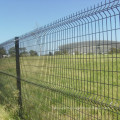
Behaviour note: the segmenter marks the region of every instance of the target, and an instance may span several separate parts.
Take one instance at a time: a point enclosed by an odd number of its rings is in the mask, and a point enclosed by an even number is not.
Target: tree
[[[38,56],[38,53],[36,51],[32,50],[29,51],[31,57],[32,56]]]
[[[2,46],[0,49],[0,58],[1,58],[4,56],[2,55],[6,55],[6,51]]]
[[[21,51],[20,56],[24,57],[22,56],[28,56],[30,54],[26,51],[22,52]]]
[[[19,48],[20,54],[20,56],[28,56],[29,53],[27,52],[25,47],[21,48]]]
[[[111,54],[120,52],[119,51],[119,50],[115,48],[112,47],[108,53]]]
[[[68,55],[69,54],[67,50],[62,50],[60,51],[56,51],[55,50],[54,55]]]
[[[67,55],[68,55],[68,51],[66,50],[62,50],[62,54]]]
[[[21,48],[19,48],[20,57],[21,56],[26,56],[30,53],[27,52],[25,47]],[[15,47],[13,47],[9,49],[9,54],[12,58],[13,57],[16,55]]]
[[[51,52],[49,52],[49,56],[52,56],[54,54]]]
[[[55,50],[54,55],[61,55],[63,53],[60,51],[56,51]]]
[[[9,55],[13,57],[15,56],[16,52],[15,51],[15,47],[13,47],[9,49]]]
[[[77,51],[75,51],[75,55],[79,55],[79,52]]]
[[[26,50],[26,48],[24,46],[23,48],[19,48],[20,53],[23,52],[27,51]]]

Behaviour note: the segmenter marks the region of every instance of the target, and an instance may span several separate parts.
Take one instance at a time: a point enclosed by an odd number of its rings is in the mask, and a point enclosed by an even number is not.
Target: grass
[[[0,120],[14,120],[11,118],[9,113],[5,111],[4,106],[3,108],[0,104]]]
[[[21,73],[21,78],[27,80],[36,84],[40,85],[41,87],[26,83],[26,82],[22,81],[22,96],[24,112],[24,119],[35,120],[58,119],[68,120],[73,119],[91,120],[94,119],[107,119],[111,120],[120,118],[119,111],[118,112],[113,109],[113,106],[119,107],[120,103],[119,98],[120,100],[120,93],[119,95],[120,87],[120,73],[119,75],[120,69],[120,54],[109,54],[105,55],[105,54],[101,55],[97,54],[89,55],[62,55],[54,56],[24,57],[20,57]],[[2,92],[3,99],[5,99],[4,95],[6,94],[8,96],[7,99],[13,97],[14,95],[13,91],[16,90],[15,85],[16,80],[10,77],[5,77],[7,76],[1,74],[1,80],[2,88],[0,88]],[[14,75],[16,74],[15,65],[15,58],[6,58],[4,59],[0,59],[0,70],[8,73]],[[106,104],[110,105],[111,103],[111,108],[106,108]],[[101,109],[101,104],[103,106]]]
[[[20,120],[19,117],[16,116],[16,118],[11,111],[7,111],[9,110],[5,107],[7,106],[4,106],[0,105],[0,120]],[[11,108],[11,110],[12,110],[12,109]]]

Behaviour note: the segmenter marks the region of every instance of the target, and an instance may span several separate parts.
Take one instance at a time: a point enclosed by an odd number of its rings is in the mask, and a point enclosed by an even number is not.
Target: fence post
[[[22,118],[22,103],[21,90],[21,85],[20,72],[20,67],[19,54],[19,37],[15,37],[15,44],[16,58],[16,67],[17,81],[17,88],[19,92],[18,95],[18,104],[20,108],[19,111],[19,117]]]

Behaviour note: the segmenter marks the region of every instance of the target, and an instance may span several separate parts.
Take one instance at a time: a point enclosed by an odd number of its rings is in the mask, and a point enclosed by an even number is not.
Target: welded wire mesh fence
[[[22,99],[22,116],[24,119],[41,120],[39,119],[48,120],[46,119],[55,120],[60,119],[65,120],[69,120],[73,119],[78,120],[90,120],[94,119],[105,120],[103,119],[111,120],[115,119],[116,120],[120,120],[120,93],[119,95],[120,87],[120,24],[120,0],[110,0],[93,7],[84,10],[58,20],[52,23],[26,34],[19,37],[19,53],[20,67],[21,68],[17,67],[20,71],[19,77],[16,73],[16,63],[17,63],[15,58],[16,54],[15,43],[14,38],[0,45],[1,49],[0,70],[0,77],[1,81],[0,85],[5,87],[5,89],[0,88],[4,96],[4,89],[6,92],[13,93],[9,91],[14,85],[15,80],[11,78],[16,78],[18,81],[21,80],[21,84],[22,85],[18,87],[18,91],[21,86],[21,93],[22,97],[19,93],[19,99]],[[11,87],[7,90],[5,85],[9,85],[9,82]],[[7,84],[4,80],[9,81]]]

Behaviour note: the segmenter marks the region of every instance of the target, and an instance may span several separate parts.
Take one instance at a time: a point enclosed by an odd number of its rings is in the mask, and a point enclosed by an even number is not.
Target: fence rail
[[[35,120],[57,119],[68,120],[74,119],[75,120],[88,120],[97,119],[101,120],[108,119],[106,120],[120,119],[120,69],[120,34],[119,36],[120,28],[120,0],[105,0],[105,2],[93,7],[85,9],[84,11],[78,12],[67,17],[65,17],[43,27],[38,28],[28,33],[23,35],[18,38],[10,40],[0,44],[0,90],[0,99],[9,101],[10,104],[12,104],[11,98],[14,98],[15,94],[15,89],[19,91],[18,93],[17,102],[20,107],[19,115],[21,118]]]

